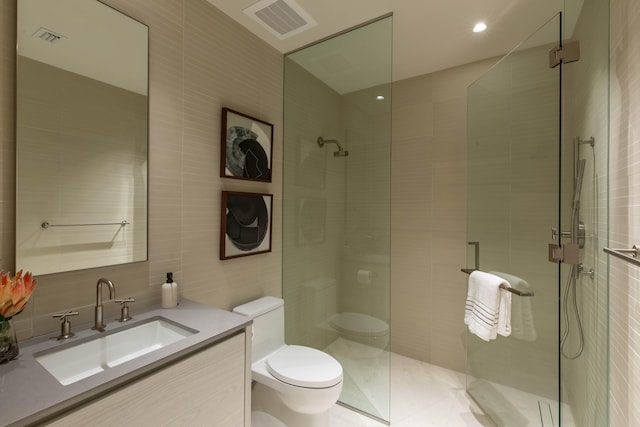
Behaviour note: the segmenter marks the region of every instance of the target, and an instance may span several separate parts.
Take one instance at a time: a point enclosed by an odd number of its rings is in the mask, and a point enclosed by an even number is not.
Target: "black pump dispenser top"
[[[171,272],[167,272],[166,275],[166,283],[172,283],[173,281],[173,273]]]

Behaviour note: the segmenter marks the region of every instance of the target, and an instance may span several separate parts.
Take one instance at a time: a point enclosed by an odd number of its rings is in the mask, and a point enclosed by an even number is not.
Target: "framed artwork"
[[[264,253],[271,252],[272,232],[272,218],[273,196],[268,194],[222,191],[221,216],[220,259],[222,260]]]
[[[273,125],[266,122],[227,108],[222,108],[221,140],[221,154],[220,177],[267,182],[271,182],[273,137]]]

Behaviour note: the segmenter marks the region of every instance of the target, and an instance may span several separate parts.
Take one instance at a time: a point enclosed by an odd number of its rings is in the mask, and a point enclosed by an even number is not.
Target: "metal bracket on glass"
[[[579,248],[578,244],[569,243],[561,246],[556,244],[548,244],[548,261],[556,263],[562,263],[573,264],[577,265],[580,263],[579,258]]]
[[[578,61],[580,60],[580,44],[578,40],[573,41],[569,41],[560,46],[552,48],[549,52],[549,68],[554,68],[561,63],[568,63]]]

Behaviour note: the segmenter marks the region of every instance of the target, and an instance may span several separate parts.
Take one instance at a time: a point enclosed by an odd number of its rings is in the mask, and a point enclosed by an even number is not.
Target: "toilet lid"
[[[356,334],[362,336],[382,336],[388,334],[388,324],[382,320],[362,313],[343,312],[333,317],[330,322],[331,326],[342,332]]]
[[[279,380],[291,385],[308,388],[324,388],[333,386],[339,383],[342,379],[342,367],[338,361],[331,356],[319,350],[302,346],[290,345],[278,351],[267,359],[266,365],[269,373]]]

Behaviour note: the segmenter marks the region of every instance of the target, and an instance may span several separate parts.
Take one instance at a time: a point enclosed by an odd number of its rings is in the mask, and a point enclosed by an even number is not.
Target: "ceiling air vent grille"
[[[299,5],[292,0],[262,0],[243,11],[264,26],[278,38],[283,39],[299,33],[318,24]]]
[[[33,33],[32,37],[37,37],[41,39],[46,42],[53,43],[57,42],[65,37],[60,34],[56,33],[43,27],[41,27]]]

